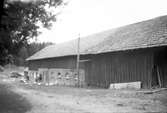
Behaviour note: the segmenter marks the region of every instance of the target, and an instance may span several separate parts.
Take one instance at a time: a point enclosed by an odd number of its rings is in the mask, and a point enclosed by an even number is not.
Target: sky
[[[150,19],[156,17],[160,16],[167,15],[167,10],[166,3],[167,5],[167,0],[69,0],[67,5],[62,8],[61,13],[57,16],[57,20],[53,25],[52,29],[50,30],[41,29],[42,33],[41,35],[37,37],[38,41],[41,42],[47,42],[60,43],[77,38],[80,36],[81,37],[100,32],[106,30],[119,27],[130,24]]]

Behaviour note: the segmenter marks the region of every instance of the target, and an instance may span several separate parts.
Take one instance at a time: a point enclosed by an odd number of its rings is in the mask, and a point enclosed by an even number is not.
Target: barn
[[[111,83],[119,83],[130,82],[141,81],[142,85],[142,88],[150,88],[158,86],[163,87],[167,87],[167,15],[159,17],[144,21],[114,29],[109,30],[105,31],[85,37],[80,39],[80,69],[84,71],[84,83],[88,86],[95,86],[99,87],[108,88]],[[64,70],[71,69],[76,69],[77,55],[77,39],[59,44],[49,46],[36,53],[27,59],[29,67],[29,70],[38,70],[39,68],[52,69],[60,69]]]

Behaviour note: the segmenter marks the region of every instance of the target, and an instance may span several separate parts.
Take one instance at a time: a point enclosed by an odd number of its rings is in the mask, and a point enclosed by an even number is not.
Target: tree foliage
[[[18,52],[21,47],[22,49],[22,46],[27,44],[27,40],[34,37],[39,36],[37,35],[41,32],[38,31],[39,27],[38,24],[39,24],[46,28],[50,28],[52,23],[52,21],[56,21],[56,15],[46,10],[46,6],[51,7],[51,5],[55,7],[58,5],[62,4],[62,0],[49,0],[51,1],[45,0],[40,0],[37,2],[22,2],[18,1],[12,2],[1,0],[0,7],[1,7],[0,18],[0,53],[1,51],[0,58],[0,65],[2,65],[4,63],[8,63],[6,59],[7,58],[10,56],[18,56]]]
[[[35,53],[39,51],[45,47],[49,45],[52,45],[54,43],[48,42],[38,43],[34,42],[32,43],[31,43],[27,45],[22,46],[18,53],[18,55],[15,59],[15,64],[18,65],[22,65],[20,66],[26,65],[26,58],[27,58]]]

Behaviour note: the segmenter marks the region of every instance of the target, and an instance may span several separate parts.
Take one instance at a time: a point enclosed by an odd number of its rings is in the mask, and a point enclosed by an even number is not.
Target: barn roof
[[[144,48],[162,46],[167,45],[167,16],[162,16],[160,17],[145,21],[129,25],[114,29],[109,30],[99,33],[82,38],[81,37],[80,44],[80,50],[81,54],[96,54],[109,52],[126,50]],[[77,39],[59,44],[49,46],[36,53],[27,59],[28,60],[33,60],[49,58],[65,56],[74,55],[78,54],[77,53]]]
[[[76,55],[77,53],[77,51],[78,39],[76,39],[66,42],[58,44],[48,46],[36,53],[27,59],[28,60],[44,59],[49,58],[65,56]],[[83,38],[80,39],[80,52],[81,54],[85,54],[85,52],[84,51],[91,47],[92,47],[105,40],[103,39],[106,38],[108,34],[107,32],[102,34],[100,33],[99,33],[95,35],[91,35],[87,37]]]

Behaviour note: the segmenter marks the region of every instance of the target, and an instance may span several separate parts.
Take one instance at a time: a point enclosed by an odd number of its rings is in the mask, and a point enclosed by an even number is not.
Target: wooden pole
[[[79,68],[80,56],[80,34],[78,38],[77,49],[77,66],[76,64],[77,68],[78,81],[78,88],[80,86],[79,83],[80,83],[79,78]]]
[[[161,89],[162,86],[161,79],[159,69],[157,65],[157,70],[158,82]]]

